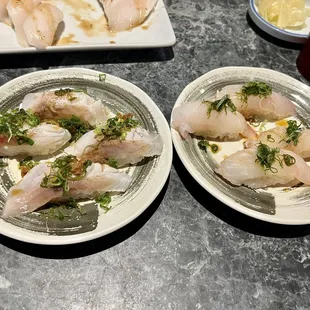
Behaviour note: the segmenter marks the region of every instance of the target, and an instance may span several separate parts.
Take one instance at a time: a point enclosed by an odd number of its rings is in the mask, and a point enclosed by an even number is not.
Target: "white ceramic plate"
[[[225,157],[243,148],[243,140],[235,142],[224,142],[220,143],[216,142],[220,147],[220,151],[215,155],[200,150],[197,145],[197,141],[194,137],[184,141],[176,130],[172,129],[172,138],[178,155],[189,172],[198,183],[210,193],[225,204],[245,214],[258,219],[274,223],[295,225],[300,224],[310,224],[310,187],[305,186],[293,188],[276,187],[264,189],[255,190],[242,186],[233,186],[215,173],[214,170]],[[195,100],[213,99],[217,91],[225,86],[235,84],[241,84],[248,81],[253,80],[263,81],[271,85],[275,91],[279,92],[286,96],[295,103],[297,107],[298,119],[302,120],[308,127],[310,124],[310,88],[304,84],[284,74],[266,69],[242,67],[228,67],[211,71],[189,84],[180,95],[174,107],[175,108],[188,102]],[[269,123],[266,127],[274,127],[275,123]]]
[[[59,29],[58,38],[56,46],[47,47],[46,51],[56,51],[112,49],[145,48],[171,46],[175,44],[176,40],[163,0],[159,0],[153,11],[143,24],[129,31],[116,33],[112,33],[108,30],[107,21],[104,15],[102,7],[98,0],[48,0],[47,2],[54,4],[64,11],[64,23]],[[0,53],[16,53],[39,52],[34,48],[23,48],[18,43],[13,29],[0,22]]]
[[[105,82],[99,81],[99,72],[86,69],[65,69],[41,71],[25,75],[15,79],[0,87],[0,101],[2,110],[18,106],[25,95],[30,92],[69,87],[86,90],[92,97],[101,99],[112,111],[124,113],[132,113],[140,122],[144,128],[160,134],[163,142],[163,154],[139,165],[124,170],[133,176],[133,181],[128,190],[124,193],[113,197],[111,205],[112,209],[106,214],[91,201],[83,206],[87,214],[78,219],[60,220],[45,219],[36,212],[14,218],[0,219],[0,233],[15,239],[32,243],[54,245],[78,243],[100,237],[110,233],[124,226],[140,215],[154,200],[162,189],[169,175],[172,162],[172,145],[170,131],[167,121],[155,103],[141,89],[130,83],[114,76],[107,75]],[[8,190],[18,179],[13,172],[17,170],[12,168],[18,164],[13,160],[3,159],[9,162],[9,167],[1,170],[0,189],[0,212],[6,199]]]
[[[267,21],[263,18],[261,16],[258,12],[257,6],[255,4],[255,0],[249,0],[249,14],[252,19],[257,26],[267,33],[274,37],[288,42],[297,43],[304,43],[307,39],[310,32],[310,17],[307,18],[306,22],[307,26],[300,30],[295,30],[281,29],[275,26]],[[310,7],[310,0],[306,0],[306,7]]]

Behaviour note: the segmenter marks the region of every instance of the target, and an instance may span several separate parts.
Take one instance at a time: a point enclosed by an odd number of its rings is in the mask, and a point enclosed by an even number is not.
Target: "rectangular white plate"
[[[143,24],[129,31],[115,33],[111,33],[108,28],[108,24],[103,12],[103,9],[98,0],[49,0],[45,1],[55,5],[64,12],[64,23],[60,25],[55,44],[42,51],[60,51],[100,49],[150,48],[172,46],[176,41],[175,35],[168,16],[163,0],[159,0],[153,11]],[[9,53],[18,53],[43,52],[31,47],[27,48],[21,47],[18,43],[13,29],[5,24],[0,23],[0,54]]]

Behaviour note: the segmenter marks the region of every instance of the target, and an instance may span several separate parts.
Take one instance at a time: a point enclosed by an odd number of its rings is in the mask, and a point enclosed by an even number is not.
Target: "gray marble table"
[[[123,229],[101,239],[75,246],[59,247],[47,247],[25,244],[0,236],[0,309],[29,310],[55,309],[78,310],[124,309],[133,310],[182,309],[267,309],[310,309],[310,226],[287,227],[265,223],[245,216],[222,204],[207,193],[191,178],[175,155],[170,177],[163,192],[144,214]],[[100,70],[131,81],[149,94],[169,120],[172,107],[178,95],[187,84],[207,71],[220,67],[233,65],[267,67],[301,79],[294,64],[300,47],[280,42],[260,32],[247,17],[247,0],[166,0],[167,8],[176,33],[177,43],[173,48],[136,51],[92,52],[32,55],[0,56],[0,85],[27,72],[51,68],[78,66]]]

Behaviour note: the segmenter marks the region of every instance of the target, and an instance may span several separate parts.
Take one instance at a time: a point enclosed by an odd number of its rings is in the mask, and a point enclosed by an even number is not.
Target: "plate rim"
[[[167,21],[168,30],[166,28],[167,37],[164,38],[164,40],[147,43],[140,42],[136,43],[119,43],[113,44],[109,43],[101,44],[100,43],[94,44],[88,44],[83,43],[67,45],[59,46],[50,46],[43,50],[39,50],[34,47],[23,47],[19,46],[13,49],[11,48],[1,48],[0,44],[0,54],[27,54],[48,53],[67,52],[82,51],[111,50],[134,49],[149,49],[156,48],[171,47],[176,44],[176,37],[169,15],[167,11],[166,6],[163,0],[159,0],[156,5],[161,6],[163,14]]]
[[[285,41],[295,43],[303,43],[307,40],[308,36],[305,34],[299,34],[282,29],[275,26],[263,18],[258,12],[256,8],[255,1],[256,0],[249,0],[249,4],[250,6],[249,10],[249,14],[251,18],[258,27],[265,32],[272,36]]]
[[[99,76],[99,74],[106,74],[106,80],[115,85],[119,85],[120,82],[124,90],[132,93],[133,90],[148,99],[148,105],[151,105],[156,112],[155,120],[161,119],[162,124],[164,125],[163,132],[170,134],[165,136],[165,140],[162,142],[166,145],[165,160],[167,163],[164,171],[161,171],[161,178],[151,195],[149,195],[143,207],[120,223],[102,231],[97,231],[95,230],[74,235],[59,236],[43,234],[15,226],[12,224],[6,222],[0,218],[0,234],[13,239],[28,243],[44,245],[64,245],[81,243],[99,238],[109,234],[127,225],[138,217],[151,205],[161,192],[167,181],[171,171],[173,154],[173,150],[170,127],[166,118],[155,102],[149,97],[149,95],[136,85],[126,80],[104,72],[96,70],[84,68],[72,67],[74,68],[62,68],[46,70],[41,70],[25,74],[9,81],[1,86],[0,87],[0,92],[5,88],[9,87],[28,77],[44,75],[50,72],[59,73],[65,72],[90,74]],[[26,230],[27,234],[23,234]]]
[[[288,225],[306,225],[310,224],[310,218],[307,220],[280,220],[274,215],[270,215],[257,211],[245,207],[231,198],[227,196],[210,183],[202,176],[188,157],[183,151],[180,142],[182,138],[176,130],[172,128],[172,114],[171,112],[170,125],[173,144],[180,159],[187,170],[196,181],[210,194],[227,206],[241,213],[259,220],[275,224]],[[173,107],[172,111],[183,102],[183,99],[188,92],[207,78],[208,78],[217,73],[222,73],[226,71],[237,70],[263,72],[275,74],[298,84],[301,88],[310,93],[310,87],[295,79],[283,73],[265,68],[252,67],[234,66],[229,66],[215,69],[208,72],[199,77],[187,85],[179,95]]]

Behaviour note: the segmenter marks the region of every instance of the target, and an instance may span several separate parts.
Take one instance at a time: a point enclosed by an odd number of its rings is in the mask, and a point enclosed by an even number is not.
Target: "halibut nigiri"
[[[65,156],[56,159],[54,163],[41,163],[30,170],[19,183],[14,186],[9,190],[8,197],[3,209],[2,218],[6,218],[12,216],[17,216],[34,211],[40,207],[51,201],[59,200],[93,198],[106,192],[124,192],[129,186],[132,179],[128,174],[119,171],[106,165],[94,164],[90,162],[79,162],[73,157]]]
[[[282,119],[296,114],[296,107],[289,99],[282,95],[273,91],[271,87],[265,83],[261,82],[250,82],[243,85],[230,85],[225,87],[217,93],[216,99],[220,99],[225,95],[229,95],[237,110],[239,112],[247,119],[254,118],[265,120],[270,120],[270,121]]]
[[[104,10],[108,20],[110,30],[115,32],[128,30],[133,28],[141,24],[147,17],[153,9],[157,1],[158,0],[99,0],[103,5]]]
[[[36,155],[46,155],[54,152],[58,150],[70,140],[71,136],[68,130],[55,125],[44,123],[40,123],[40,119],[31,113],[26,111],[23,109],[13,109],[1,114],[0,115],[0,156],[11,156],[19,154]]]
[[[305,184],[310,185],[310,168],[304,160],[299,155],[287,150],[282,150],[275,148],[271,148],[264,144],[260,144],[255,148],[241,150],[229,156],[221,162],[220,167],[215,171],[231,183],[235,185],[245,185],[252,188],[261,188],[276,185],[282,185],[297,181]]]
[[[174,109],[172,116],[172,127],[177,130],[178,130],[182,137],[186,139],[191,133],[198,136],[223,139],[237,139],[241,135],[250,138],[256,138],[256,133],[247,123],[244,117],[238,112],[228,96],[224,96],[223,98],[214,102],[204,101],[203,102],[197,101],[184,104]]]
[[[112,160],[116,161],[119,167],[128,164],[134,164],[139,162],[145,157],[152,157],[161,154],[163,146],[162,141],[159,135],[148,131],[140,127],[137,121],[133,120],[131,115],[122,115],[118,114],[117,116],[108,120],[106,125],[102,128],[91,131],[85,134],[76,142],[65,149],[65,152],[83,159],[89,159],[95,162],[105,163]]]
[[[9,0],[6,8],[8,12],[9,16],[12,21],[16,33],[17,39],[18,41],[21,46],[25,47],[29,46],[26,36],[25,31],[23,26],[26,19],[32,11],[41,1],[42,0]]]
[[[60,89],[60,90],[35,93],[31,93],[25,96],[21,104],[24,109],[30,110],[41,119],[56,119],[69,118],[73,115],[88,123],[93,126],[99,123],[104,123],[111,116],[108,108],[104,106],[100,100],[96,100],[84,92],[71,89]]]
[[[249,140],[245,142],[245,146],[248,148],[255,146],[256,144],[260,142],[269,146],[273,148],[280,148],[289,150],[297,154],[303,158],[307,158],[310,157],[310,129],[303,128],[294,120],[288,120],[288,126],[278,126],[269,130],[260,133],[258,140]]]
[[[29,46],[33,46],[39,49],[44,49],[48,46],[52,45],[56,31],[59,25],[63,20],[63,15],[62,11],[55,6],[47,3],[41,3],[33,9],[24,22],[23,27]]]

